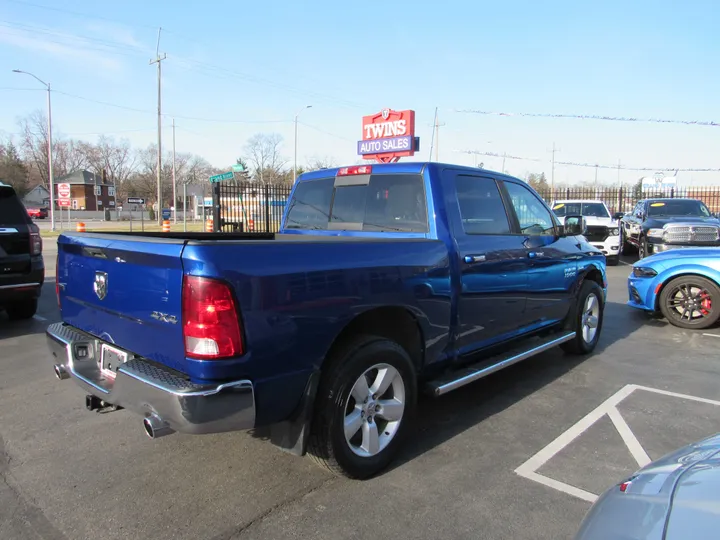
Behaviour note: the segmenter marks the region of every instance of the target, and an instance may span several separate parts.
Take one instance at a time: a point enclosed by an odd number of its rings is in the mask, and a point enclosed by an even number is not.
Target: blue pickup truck
[[[56,280],[63,322],[51,325],[46,332],[57,378],[72,378],[84,389],[88,409],[127,409],[141,415],[145,432],[152,438],[176,432],[199,434],[250,429],[298,456],[307,453],[334,472],[356,478],[370,477],[388,465],[410,431],[419,392],[439,396],[556,346],[575,354],[590,354],[600,337],[606,293],[605,255],[585,241],[581,216],[566,216],[563,224],[530,187],[518,179],[485,170],[435,163],[399,163],[326,169],[301,175],[293,188],[279,234],[167,233],[72,233],[59,236]]]

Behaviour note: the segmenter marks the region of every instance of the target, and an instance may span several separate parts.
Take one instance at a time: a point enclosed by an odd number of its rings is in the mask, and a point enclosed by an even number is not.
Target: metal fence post
[[[221,220],[220,203],[221,201],[220,196],[221,192],[220,188],[221,182],[214,182],[212,186],[213,210],[213,232],[221,232],[221,227],[220,218]]]
[[[271,227],[270,226],[270,186],[267,184],[265,184],[265,225],[265,233],[270,232]]]

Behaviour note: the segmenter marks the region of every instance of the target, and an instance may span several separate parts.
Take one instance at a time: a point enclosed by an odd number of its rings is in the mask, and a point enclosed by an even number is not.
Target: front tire
[[[638,254],[638,260],[642,260],[643,259],[647,256],[647,242],[645,238],[644,237],[640,237],[639,241]]]
[[[29,298],[20,300],[15,303],[6,306],[5,309],[10,320],[23,320],[32,318],[36,313],[38,305],[38,301],[37,298]]]
[[[573,339],[560,345],[566,353],[576,355],[590,354],[595,348],[599,340],[602,328],[604,309],[604,296],[602,288],[595,282],[591,280],[585,280],[581,286],[574,312],[570,314],[569,327],[575,330],[575,335]]]
[[[617,266],[619,263],[619,259],[620,259],[619,255],[615,256],[606,257],[606,262],[608,266]]]
[[[359,336],[328,360],[328,366],[324,369],[317,395],[308,451],[317,462],[336,474],[358,479],[368,478],[385,469],[394,458],[411,426],[415,411],[417,396],[417,378],[414,366],[407,352],[395,342],[376,336]]]
[[[665,318],[676,327],[687,329],[705,329],[714,325],[720,317],[720,289],[715,282],[699,276],[680,276],[670,281],[663,289],[660,295],[659,302],[660,310]]]

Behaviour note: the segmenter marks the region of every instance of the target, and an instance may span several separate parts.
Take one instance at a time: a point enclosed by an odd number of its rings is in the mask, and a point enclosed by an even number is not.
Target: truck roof
[[[589,199],[558,199],[553,201],[554,204],[563,203],[563,204],[584,203],[592,203],[605,204],[603,200]]]
[[[481,169],[474,167],[455,164],[423,161],[424,162],[404,162],[381,164],[383,163],[370,163],[359,166],[371,166],[373,174],[421,174],[428,167],[443,169],[448,168],[470,172],[477,174],[482,172],[489,173],[496,177],[500,177],[516,181],[522,181],[519,179],[503,173],[487,169]],[[336,167],[332,168],[320,169],[301,174],[298,179],[307,180],[336,176],[338,172],[342,167]]]

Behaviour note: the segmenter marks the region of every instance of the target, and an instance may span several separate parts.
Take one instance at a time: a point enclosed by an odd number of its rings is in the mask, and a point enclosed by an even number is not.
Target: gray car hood
[[[579,540],[693,540],[715,539],[720,538],[720,433],[700,442],[689,445],[646,466],[629,478],[630,483],[624,493],[617,484],[605,492],[591,508],[575,538]]]

